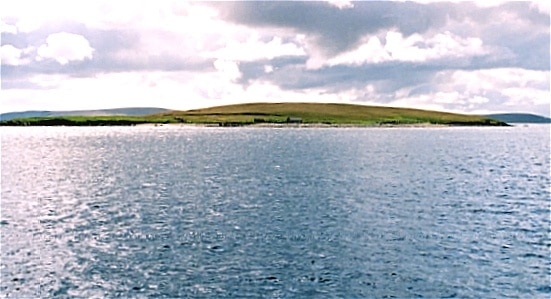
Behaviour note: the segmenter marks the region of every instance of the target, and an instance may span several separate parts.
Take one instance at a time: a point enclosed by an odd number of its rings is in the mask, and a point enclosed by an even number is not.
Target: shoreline
[[[3,127],[182,127],[197,128],[201,127],[218,128],[435,128],[458,127],[511,127],[520,125],[522,124],[512,124],[502,123],[498,125],[483,123],[472,122],[444,123],[432,123],[428,122],[412,123],[394,123],[390,122],[361,124],[349,123],[270,123],[266,122],[252,123],[226,122],[215,123],[169,122],[165,123],[145,122],[143,123],[135,123],[79,124],[72,123],[60,124],[46,124],[42,123],[32,124],[22,124],[12,125],[0,124]]]
[[[496,127],[492,126],[471,124],[435,124],[431,123],[395,124],[337,124],[315,123],[290,124],[284,123],[258,123],[254,124],[232,125],[228,126],[217,124],[186,123],[173,123],[163,124],[145,123],[143,124],[136,124],[135,127],[187,127],[194,128],[192,127],[226,128],[436,128],[459,127]]]

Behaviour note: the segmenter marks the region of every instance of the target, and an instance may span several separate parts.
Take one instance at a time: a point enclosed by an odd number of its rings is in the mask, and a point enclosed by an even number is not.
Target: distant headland
[[[312,103],[249,103],[183,111],[179,111],[156,108],[127,108],[100,110],[52,112],[46,111],[32,111],[4,114],[0,115],[0,126],[116,126],[146,124],[177,124],[231,126],[307,125],[350,126],[388,126],[435,125],[458,126],[508,126],[506,122],[490,116],[478,116],[425,110],[348,104]]]
[[[534,124],[547,124],[551,123],[551,118],[549,118],[537,115],[525,113],[505,113],[501,114],[495,114],[483,115],[485,117],[497,120],[511,124],[515,123]]]

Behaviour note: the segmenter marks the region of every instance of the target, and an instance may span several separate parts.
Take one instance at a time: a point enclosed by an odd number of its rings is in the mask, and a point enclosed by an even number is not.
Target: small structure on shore
[[[302,123],[302,118],[296,117],[288,117],[287,119],[287,123],[295,123],[299,124]]]

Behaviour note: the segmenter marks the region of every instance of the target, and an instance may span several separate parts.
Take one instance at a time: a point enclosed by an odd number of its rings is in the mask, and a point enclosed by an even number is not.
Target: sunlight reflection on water
[[[294,297],[317,296],[356,297],[448,297],[549,297],[549,208],[549,125],[506,128],[438,128],[306,129],[146,127],[117,128],[7,128],[2,131],[1,293],[11,297],[93,296],[102,297],[185,297]]]

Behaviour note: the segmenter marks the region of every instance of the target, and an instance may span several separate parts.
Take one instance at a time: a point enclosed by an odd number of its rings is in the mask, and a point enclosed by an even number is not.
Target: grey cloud
[[[486,57],[484,61],[493,61],[493,65],[505,67],[512,66],[534,69],[549,69],[549,17],[530,7],[530,2],[521,2],[507,3],[498,7],[481,8],[470,2],[421,4],[413,2],[399,2],[377,1],[355,2],[354,8],[341,10],[321,2],[227,2],[212,4],[220,10],[222,17],[229,21],[249,26],[285,28],[305,35],[314,42],[322,53],[331,56],[356,48],[365,34],[377,34],[381,31],[397,29],[406,36],[416,33],[423,33],[428,31],[439,32],[450,30],[464,37],[475,37],[479,34],[485,45],[493,49],[492,57]],[[501,19],[504,13],[531,24],[530,28],[510,28],[514,23],[509,24],[507,19]],[[457,25],[451,29],[447,27],[451,20]],[[534,26],[538,31],[531,31]]]
[[[254,80],[263,80],[271,82],[284,89],[297,90],[311,88],[323,88],[335,91],[347,89],[368,84],[377,83],[381,91],[388,92],[409,86],[415,86],[431,80],[437,72],[445,70],[476,70],[482,68],[490,68],[499,67],[502,63],[496,62],[493,55],[487,55],[479,57],[467,58],[445,59],[427,62],[401,62],[397,61],[374,64],[367,64],[360,66],[338,65],[316,69],[306,69],[305,64],[306,58],[282,58],[270,61],[258,61],[240,64],[240,69],[243,74],[240,83],[245,85]],[[270,73],[263,72],[266,64],[274,66],[274,71]]]
[[[383,29],[397,28],[406,35],[425,31],[431,28],[442,26],[446,23],[447,15],[439,12],[449,4],[440,4],[424,5],[412,2],[400,3],[396,2],[374,1],[358,2],[354,4],[354,8],[341,10],[321,2],[227,2],[214,4],[220,9],[223,18],[234,22],[251,26],[281,27],[295,30],[314,38],[321,47],[330,54],[335,54],[346,50],[357,45],[361,37],[369,33],[374,34]]]
[[[357,87],[361,88],[368,84],[376,84],[380,92],[392,92],[403,87],[421,84],[430,80],[438,69],[433,66],[396,62],[372,65],[365,65],[360,67],[343,65],[311,70],[304,67],[304,60],[293,58],[286,59],[282,58],[278,60],[241,63],[239,68],[243,74],[240,83],[246,85],[255,80],[261,80],[270,82],[284,89],[291,90],[299,90],[311,88],[323,88],[332,93]],[[274,71],[270,73],[264,72],[264,67],[267,63],[274,67]]]
[[[355,3],[354,9],[338,10],[321,3],[301,2],[270,3],[248,2],[244,3],[224,3],[220,7],[224,17],[228,20],[249,26],[284,28],[313,37],[318,48],[331,55],[357,47],[362,36],[396,28],[405,35],[425,32],[436,33],[448,30],[463,37],[477,37],[481,39],[485,48],[491,51],[485,55],[466,57],[444,57],[438,60],[422,62],[390,62],[357,66],[334,66],[311,70],[305,67],[306,58],[251,62],[240,66],[243,75],[241,83],[245,85],[252,80],[266,80],[286,90],[302,90],[310,88],[321,88],[333,93],[356,88],[361,89],[368,84],[375,86],[376,94],[358,94],[356,102],[373,101],[385,104],[395,100],[395,92],[403,88],[412,88],[408,96],[428,95],[440,91],[440,83],[434,80],[440,71],[493,69],[498,68],[520,68],[545,71],[550,69],[550,58],[549,16],[530,8],[530,3],[508,3],[498,7],[480,8],[471,3],[439,3],[426,5],[411,3],[365,2]],[[498,91],[487,91],[488,103],[476,103],[476,109],[494,110],[509,99]],[[473,109],[470,102],[441,103],[444,109],[469,111]],[[548,116],[549,104],[542,104],[533,108]],[[274,72],[264,73],[264,64],[274,65]],[[533,86],[538,89],[546,90],[549,86]],[[516,27],[517,20],[526,25],[522,27]],[[509,16],[512,20],[502,19],[503,14]]]
[[[545,27],[549,27],[550,19],[548,14],[544,14],[535,8],[530,7],[536,1],[512,1],[510,2],[504,3],[501,7],[502,10],[507,11],[517,16],[517,19],[530,20],[532,24],[539,25]]]
[[[549,44],[550,40],[548,31],[544,33],[520,32],[507,31],[502,28],[496,28],[487,34],[495,37],[488,37],[485,42],[490,43],[499,49],[492,58],[496,63],[496,66],[503,67],[520,67],[528,69],[541,70],[550,70],[550,64],[549,56],[550,50]],[[499,37],[494,36],[499,35]]]
[[[267,28],[282,28],[280,35],[284,43],[295,42],[294,34],[304,34],[310,46],[330,57],[358,47],[366,34],[377,35],[384,42],[384,34],[391,30],[398,30],[405,36],[417,33],[430,35],[447,31],[464,38],[476,37],[481,39],[485,48],[491,51],[485,55],[469,57],[449,57],[421,62],[388,62],[356,66],[344,65],[328,66],[317,69],[305,68],[309,57],[279,57],[249,62],[241,62],[239,66],[242,75],[238,82],[245,86],[258,80],[270,82],[285,90],[325,89],[329,93],[337,93],[351,89],[361,90],[368,84],[376,86],[377,98],[373,99],[370,94],[358,95],[357,101],[376,101],[388,103],[394,100],[394,92],[405,87],[413,88],[409,96],[435,93],[442,82],[435,82],[436,74],[442,71],[455,70],[475,70],[508,67],[541,70],[550,70],[549,16],[530,8],[530,2],[506,3],[498,7],[481,8],[470,2],[425,4],[410,2],[367,1],[354,3],[354,8],[341,10],[324,2],[272,2],[248,1],[244,2],[215,2],[207,4],[218,9],[222,18],[227,21],[259,29],[261,41],[268,42],[273,38],[273,30],[261,31]],[[145,38],[153,34],[157,40],[169,43],[181,41],[174,33],[161,31],[144,33],[137,30],[127,29],[102,30],[90,28],[78,23],[55,22],[47,24],[35,32],[14,34],[2,33],[2,44],[11,44],[20,49],[31,47],[37,48],[46,41],[49,34],[63,31],[83,35],[95,50],[92,60],[75,61],[63,66],[52,60],[34,61],[28,65],[14,66],[2,65],[2,88],[22,88],[37,89],[42,88],[28,81],[29,74],[64,74],[72,76],[93,76],[99,73],[137,71],[213,71],[213,58],[204,58],[199,53],[182,55],[175,51],[152,53],[140,53]],[[477,107],[490,110],[507,100],[497,91],[486,95],[491,100]],[[209,47],[213,50],[224,46],[224,42],[213,39]],[[264,65],[273,66],[273,72],[265,72]],[[449,104],[449,109],[457,108],[456,104]],[[549,86],[537,86],[545,91]]]
[[[197,57],[186,57],[171,55],[162,52],[155,55],[136,55],[136,57],[121,57],[120,51],[127,51],[131,53],[139,53],[141,36],[140,32],[128,30],[105,30],[91,29],[81,24],[75,23],[54,23],[43,27],[36,31],[25,33],[12,34],[2,33],[2,45],[10,44],[20,49],[31,47],[32,51],[26,55],[32,63],[16,66],[2,65],[2,75],[1,80],[3,88],[13,88],[22,86],[20,80],[34,74],[63,74],[78,77],[89,77],[99,73],[138,71],[213,71],[212,59]],[[36,48],[45,43],[48,35],[59,32],[68,32],[84,36],[95,50],[91,60],[75,61],[62,65],[50,59],[36,61]],[[34,86],[28,82],[28,86]]]

